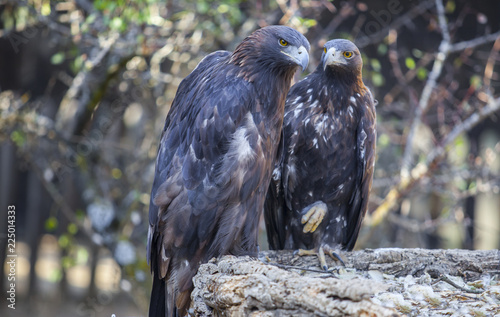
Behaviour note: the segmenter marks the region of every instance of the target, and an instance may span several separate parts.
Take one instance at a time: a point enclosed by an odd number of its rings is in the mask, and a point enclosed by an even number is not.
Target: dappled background
[[[146,314],[151,281],[145,253],[148,205],[158,141],[165,117],[180,81],[210,52],[221,49],[230,50],[255,29],[272,24],[287,24],[304,33],[312,44],[310,66],[297,80],[314,70],[326,41],[337,37],[354,40],[363,54],[365,84],[371,88],[377,100],[378,129],[377,160],[369,213],[355,248],[401,247],[495,249],[500,243],[500,1],[431,0],[427,1],[395,0],[346,1],[308,0],[213,1],[209,0],[168,1],[164,0],[2,0],[0,6],[0,261],[5,264],[7,257],[7,206],[14,205],[16,212],[16,311],[8,309],[6,300],[8,264],[0,276],[2,288],[0,316],[142,316]],[[266,249],[268,244],[262,231],[261,249]]]

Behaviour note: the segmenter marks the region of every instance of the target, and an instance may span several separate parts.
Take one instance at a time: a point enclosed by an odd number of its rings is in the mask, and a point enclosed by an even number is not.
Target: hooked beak
[[[289,52],[286,52],[282,51],[282,53],[288,56],[298,65],[302,67],[302,71],[304,71],[308,65],[309,59],[309,55],[306,48],[304,46],[300,46],[299,48],[294,47],[290,47],[290,48]]]
[[[326,53],[324,54],[326,55],[324,65],[324,71],[328,65],[344,65],[346,64],[345,60],[342,55],[341,52],[332,47],[333,48],[328,49]]]

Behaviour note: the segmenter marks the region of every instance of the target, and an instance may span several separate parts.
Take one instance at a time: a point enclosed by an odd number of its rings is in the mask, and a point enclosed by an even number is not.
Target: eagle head
[[[322,59],[321,60],[323,64],[323,70],[325,70],[329,67],[333,69],[350,71],[356,73],[361,73],[362,65],[363,64],[360,52],[356,45],[350,41],[345,39],[336,39],[327,42],[324,46],[323,51]]]
[[[283,26],[276,25],[264,27],[255,31],[245,39],[235,50],[233,54],[233,61],[240,65],[256,64],[261,67],[281,70],[294,69],[299,66],[304,70],[307,66],[309,61],[309,57],[308,53],[310,45],[306,38],[299,32],[289,27]]]

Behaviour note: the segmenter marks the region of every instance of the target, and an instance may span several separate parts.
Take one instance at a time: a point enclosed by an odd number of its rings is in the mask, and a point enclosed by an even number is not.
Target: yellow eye
[[[285,40],[284,39],[280,39],[279,41],[280,45],[284,46],[288,46],[289,43]]]
[[[324,53],[328,52],[327,51],[326,47],[324,47]]]
[[[343,53],[344,57],[349,58],[351,58],[353,56],[353,52],[351,51],[346,51]]]

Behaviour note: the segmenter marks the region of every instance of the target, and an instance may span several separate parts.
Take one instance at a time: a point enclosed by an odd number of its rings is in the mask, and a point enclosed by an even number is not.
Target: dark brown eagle
[[[292,78],[298,67],[305,68],[308,63],[309,43],[303,35],[289,27],[279,26],[269,26],[258,30],[243,40],[233,52],[217,51],[205,57],[193,71],[181,82],[166,120],[158,151],[149,212],[148,258],[154,278],[150,304],[149,316],[185,316],[189,308],[193,284],[192,279],[201,263],[206,263],[210,258],[228,254],[257,254],[258,225],[274,165],[282,127],[285,99],[290,87]]]
[[[291,88],[286,101],[282,144],[265,204],[265,218],[269,244],[271,249],[300,249],[299,254],[317,253],[322,268],[327,269],[324,254],[340,259],[334,250],[352,250],[357,239],[362,220],[366,212],[374,168],[376,132],[376,116],[373,96],[362,80],[362,59],[358,48],[348,40],[339,39],[326,42],[320,64],[314,72]]]

